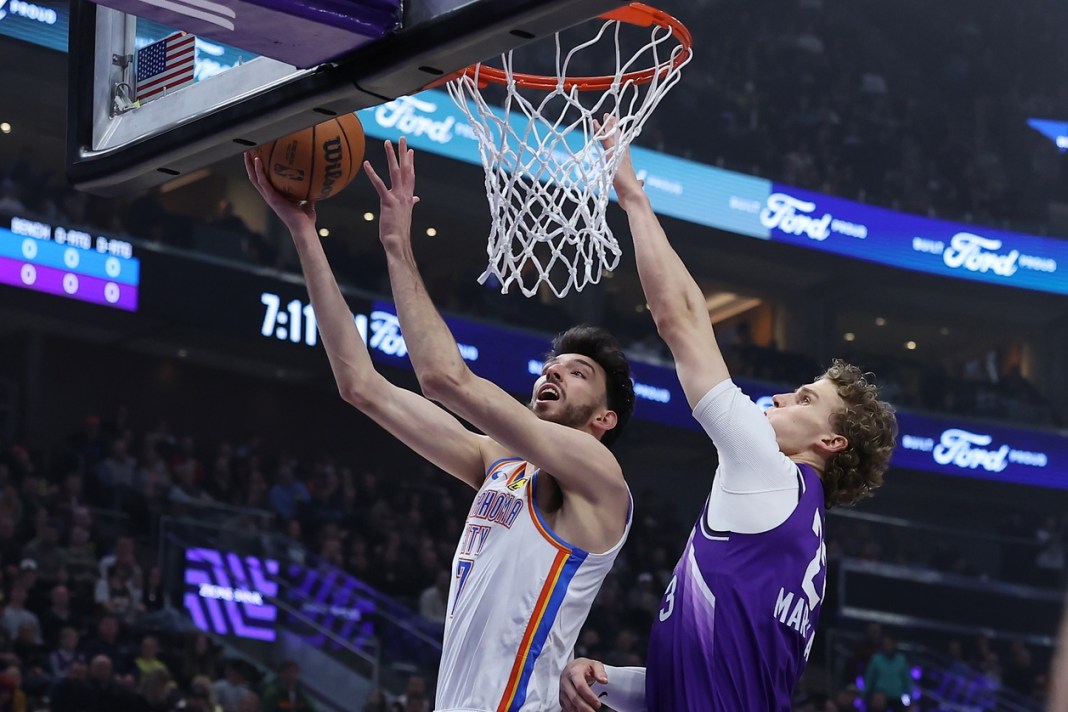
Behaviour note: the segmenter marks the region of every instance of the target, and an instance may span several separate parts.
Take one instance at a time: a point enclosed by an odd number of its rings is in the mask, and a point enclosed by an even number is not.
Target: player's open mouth
[[[540,402],[551,401],[557,401],[561,399],[562,395],[561,390],[556,385],[550,384],[545,384],[536,392],[536,400]]]

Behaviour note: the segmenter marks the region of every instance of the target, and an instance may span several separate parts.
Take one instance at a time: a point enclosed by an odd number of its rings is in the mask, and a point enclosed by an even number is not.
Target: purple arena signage
[[[186,550],[184,606],[198,629],[221,635],[229,635],[269,642],[275,640],[278,609],[272,602],[278,594],[278,585],[275,579],[279,572],[278,561],[202,548]]]

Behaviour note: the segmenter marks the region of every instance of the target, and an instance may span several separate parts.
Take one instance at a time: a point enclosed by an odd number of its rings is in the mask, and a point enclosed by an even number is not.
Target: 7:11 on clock
[[[278,295],[264,291],[259,298],[266,309],[261,327],[261,334],[266,337],[273,337],[279,340],[316,346],[318,337],[317,324],[312,304],[303,304],[299,299],[293,299],[282,308],[281,299]]]

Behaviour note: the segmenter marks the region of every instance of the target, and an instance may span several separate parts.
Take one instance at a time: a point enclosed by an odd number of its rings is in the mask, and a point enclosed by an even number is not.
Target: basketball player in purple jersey
[[[613,668],[584,658],[572,662],[561,676],[560,702],[566,712],[593,712],[602,703],[620,712],[756,712],[790,710],[792,693],[811,650],[825,588],[824,508],[851,504],[880,485],[897,437],[894,409],[878,399],[877,390],[856,367],[837,360],[821,377],[793,392],[774,396],[774,406],[765,413],[732,382],[709,321],[705,297],[669,243],[627,155],[623,158],[614,182],[618,200],[628,215],[641,282],[658,331],[673,353],[679,377],[694,415],[715,443],[720,458],[711,491],[664,594],[651,631],[646,668]],[[604,142],[607,150],[617,143],[612,135]]]

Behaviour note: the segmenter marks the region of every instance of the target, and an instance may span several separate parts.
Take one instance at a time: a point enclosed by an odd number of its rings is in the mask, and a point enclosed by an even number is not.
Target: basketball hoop
[[[573,288],[578,291],[618,265],[621,251],[604,218],[613,181],[621,156],[669,89],[679,81],[682,68],[692,57],[692,37],[684,24],[666,13],[638,2],[600,16],[602,23],[594,37],[565,50],[560,32],[556,33],[555,76],[514,72],[512,51],[501,56],[502,68],[476,64],[451,77],[447,84],[450,95],[469,120],[479,143],[492,222],[488,246],[489,265],[478,281],[497,278],[504,294],[514,282],[526,297],[535,295],[543,282],[560,298]],[[614,73],[601,76],[569,76],[584,51],[612,41],[615,61]],[[627,27],[651,28],[651,37],[627,59],[622,34]],[[506,93],[503,109],[490,106],[481,93],[491,84],[502,86]],[[616,148],[605,152],[599,143],[609,130],[618,131]],[[521,88],[546,93],[534,102],[521,93]],[[594,123],[606,114],[614,120],[606,126]]]

